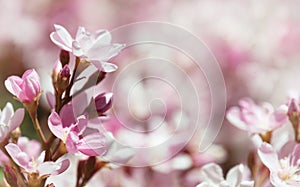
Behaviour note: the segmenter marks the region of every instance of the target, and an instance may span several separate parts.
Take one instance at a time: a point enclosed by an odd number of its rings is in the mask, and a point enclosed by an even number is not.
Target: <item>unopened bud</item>
[[[70,69],[68,65],[65,65],[61,70],[58,75],[56,86],[58,90],[58,91],[62,92],[66,90],[66,89],[69,85],[70,75],[71,77],[70,70]]]
[[[111,108],[112,104],[112,98],[113,94],[111,93],[101,93],[103,94],[99,94],[95,99],[95,104],[98,115],[103,115],[103,113],[104,113]]]
[[[52,182],[51,184],[47,184],[46,187],[55,187],[55,186]]]
[[[63,66],[69,63],[70,59],[70,56],[68,51],[62,50],[61,49],[60,56],[60,60]]]
[[[299,111],[299,107],[295,100],[296,99],[291,99],[288,106],[288,110],[287,114],[289,117],[290,118],[294,117]]]

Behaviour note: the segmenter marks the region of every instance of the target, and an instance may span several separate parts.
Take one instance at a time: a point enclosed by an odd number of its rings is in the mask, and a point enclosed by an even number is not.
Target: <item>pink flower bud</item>
[[[68,65],[66,64],[62,69],[60,72],[60,77],[64,79],[64,78],[69,79],[69,78],[71,74],[70,73],[70,69]]]
[[[298,104],[295,99],[291,99],[288,105],[288,111],[287,113],[290,118],[294,116],[294,114],[298,113],[299,112],[299,108]]]
[[[5,81],[5,85],[8,91],[14,95],[18,99],[23,103],[28,102],[32,102],[37,100],[40,93],[40,80],[39,76],[35,70],[34,69],[30,69],[25,72],[21,78],[17,76],[11,76]]]
[[[112,95],[114,94],[110,93],[101,93],[103,94],[99,94],[95,99],[95,101],[96,109],[99,115],[103,114],[104,113],[111,108],[112,104]]]

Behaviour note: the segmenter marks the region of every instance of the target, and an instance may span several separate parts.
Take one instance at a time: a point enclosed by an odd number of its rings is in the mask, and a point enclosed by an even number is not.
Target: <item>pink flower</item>
[[[22,102],[32,102],[36,100],[40,93],[40,79],[37,73],[34,69],[30,69],[25,72],[21,78],[17,76],[11,76],[5,81],[5,85],[8,91],[14,95],[16,97]]]
[[[201,175],[203,179],[203,182],[196,186],[199,187],[253,187],[254,185],[254,181],[250,181],[246,180],[246,175],[247,171],[245,167],[241,164],[234,167],[230,169],[226,177],[226,180],[224,179],[223,174],[221,167],[214,163],[211,163],[206,165],[201,168]]]
[[[18,140],[17,144],[22,151],[28,154],[30,158],[37,158],[39,156],[41,148],[41,146],[39,142],[35,140],[30,140],[26,137],[19,137]],[[9,158],[1,151],[0,152],[0,165],[3,166],[4,164],[9,162]]]
[[[31,157],[26,153],[22,151],[18,145],[11,143],[10,143],[5,146],[5,148],[16,164],[25,170],[25,172],[29,174],[32,173],[38,173],[40,177],[47,177],[51,175],[57,175],[63,172],[68,168],[70,163],[68,159],[59,159],[55,162],[50,161],[44,162],[43,162],[45,154],[45,152],[42,152],[40,156],[37,158]]]
[[[258,154],[260,158],[263,163],[270,171],[270,181],[274,186],[285,187],[290,187],[299,186],[300,176],[299,167],[300,169],[300,144],[297,144],[294,148],[293,152],[287,156],[283,158],[279,159],[277,154],[273,147],[269,144],[267,143],[263,143],[258,150]]]
[[[80,152],[86,155],[90,156],[94,156],[103,155],[107,150],[108,140],[104,133],[98,129],[89,127],[89,119],[84,115],[74,118],[72,114],[72,109],[71,105],[67,105],[67,107],[64,107],[59,115],[53,111],[48,118],[48,122],[49,128],[53,134],[64,142],[69,153],[74,154]]]
[[[270,103],[264,103],[259,106],[254,103],[250,98],[246,98],[239,101],[239,107],[231,107],[227,113],[227,119],[235,126],[240,129],[247,131],[251,133],[262,133],[273,130],[281,126],[287,121],[287,117],[285,108],[281,107],[274,111],[274,109]]]
[[[19,109],[14,112],[12,104],[8,102],[1,112],[1,109],[0,112],[0,142],[4,140],[10,133],[18,127],[19,127],[24,117],[24,109]]]
[[[51,33],[50,37],[53,43],[54,43],[62,49],[73,53],[75,56],[83,58],[92,63],[101,71],[108,72],[112,72],[117,69],[117,65],[107,62],[107,61],[119,54],[120,51],[124,48],[124,44],[111,44],[111,39],[112,41],[111,35],[108,31],[104,30],[98,30],[95,34],[91,34],[87,31],[86,31],[84,27],[78,27],[78,28],[75,40],[63,26],[58,25],[54,25],[56,31]]]

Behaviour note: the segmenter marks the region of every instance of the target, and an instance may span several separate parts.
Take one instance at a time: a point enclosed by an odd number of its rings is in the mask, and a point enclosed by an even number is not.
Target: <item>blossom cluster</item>
[[[79,27],[75,38],[73,38],[63,26],[58,25],[54,25],[55,31],[50,34],[50,38],[61,50],[59,57],[53,65],[52,76],[53,93],[50,92],[46,94],[51,109],[46,128],[40,124],[38,113],[40,97],[44,94],[42,90],[39,75],[35,69],[30,69],[24,72],[23,76],[10,76],[5,81],[5,87],[14,97],[17,100],[23,104],[24,108],[20,108],[14,111],[12,103],[7,103],[0,113],[0,137],[1,145],[0,158],[4,173],[6,184],[12,186],[55,186],[55,184],[46,182],[48,178],[65,172],[71,165],[70,158],[75,157],[82,160],[78,166],[78,171],[87,169],[90,171],[77,175],[76,186],[85,186],[92,176],[103,167],[108,167],[111,162],[104,157],[109,156],[116,162],[121,163],[125,163],[131,158],[133,151],[128,148],[123,147],[113,148],[114,142],[113,135],[104,129],[102,125],[102,121],[107,119],[107,113],[112,105],[112,98],[113,94],[108,92],[94,92],[88,103],[80,105],[81,113],[76,110],[78,103],[73,100],[85,100],[85,96],[86,90],[98,86],[103,79],[105,74],[116,70],[117,66],[109,62],[111,58],[116,57],[125,46],[122,44],[111,43],[111,34],[105,30],[99,30],[92,34],[87,31],[84,27]],[[83,71],[91,66],[96,67],[96,74],[98,77],[94,85],[74,91],[80,75]],[[30,140],[22,134],[20,127],[24,118],[25,110],[27,110],[33,125],[39,137],[40,141]],[[90,112],[91,105],[96,114]],[[73,64],[71,60],[75,61]],[[87,79],[90,77],[83,77]]]

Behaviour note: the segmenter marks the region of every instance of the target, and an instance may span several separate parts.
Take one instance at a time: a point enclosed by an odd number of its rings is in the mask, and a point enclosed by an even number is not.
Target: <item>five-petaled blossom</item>
[[[23,74],[21,78],[17,76],[11,76],[5,81],[5,85],[8,91],[14,95],[17,99],[24,103],[29,102],[33,102],[37,100],[40,94],[40,80],[39,76],[35,70],[33,69],[29,69]]]
[[[47,177],[51,175],[57,175],[63,172],[69,167],[70,163],[68,159],[64,159],[62,158],[57,160],[56,162],[50,161],[43,162],[45,156],[45,152],[43,151],[38,158],[32,158],[26,153],[21,150],[18,145],[17,145],[13,143],[10,143],[5,146],[6,150],[13,160],[17,165],[24,169],[24,172],[28,174],[32,174],[36,173],[42,178]]]
[[[241,164],[234,167],[230,169],[227,175],[225,180],[223,176],[223,172],[220,166],[214,163],[211,163],[207,164],[201,168],[201,174],[203,181],[203,182],[196,186],[199,187],[253,187],[254,185],[254,181],[248,181],[246,175],[247,171],[244,165]]]
[[[24,117],[24,108],[18,109],[14,112],[12,104],[8,102],[1,112],[1,109],[0,112],[0,142],[4,140],[10,133],[18,127],[19,127]]]
[[[300,176],[299,167],[300,169],[300,144],[298,144],[294,147],[293,152],[286,157],[282,158],[279,159],[277,154],[273,147],[269,144],[267,143],[263,143],[258,150],[258,153],[259,157],[263,163],[270,171],[270,181],[274,186],[279,187],[292,187],[299,186]]]
[[[112,44],[111,42],[112,38],[110,33],[106,30],[97,30],[94,34],[90,34],[84,27],[78,27],[77,33],[75,39],[73,39],[69,32],[61,25],[54,25],[55,31],[50,34],[50,37],[53,43],[54,43],[62,49],[71,52],[76,56],[85,59],[90,62],[94,64],[100,71],[108,72],[112,72],[117,69],[117,65],[107,62],[112,58],[119,54],[120,51],[124,48],[124,44]]]
[[[89,127],[89,119],[85,115],[81,115],[78,117],[74,118],[72,114],[72,105],[69,104],[62,108],[60,115],[53,111],[50,115],[48,119],[48,124],[49,128],[53,134],[64,142],[66,146],[67,151],[72,154],[80,152],[86,155],[91,156],[95,156],[102,155],[106,152],[109,145],[108,139],[106,135],[98,129]]]
[[[262,103],[260,106],[255,104],[250,98],[245,98],[239,101],[239,106],[231,107],[227,113],[227,119],[235,126],[240,129],[247,131],[251,133],[263,133],[274,130],[282,125],[287,121],[287,117],[286,113],[287,111],[286,107],[282,106],[275,110],[271,104],[267,103]]]

